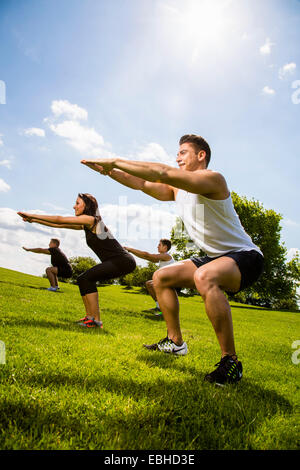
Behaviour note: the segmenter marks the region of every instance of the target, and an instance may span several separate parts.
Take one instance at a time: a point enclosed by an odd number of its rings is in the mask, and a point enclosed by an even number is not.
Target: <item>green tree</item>
[[[159,268],[155,263],[149,262],[146,267],[142,267],[138,265],[137,266],[134,271],[126,275],[119,278],[119,284],[124,285],[130,287],[134,286],[141,287],[143,291],[146,291],[145,284],[146,280],[151,280],[154,272]]]
[[[97,264],[95,260],[94,259],[90,257],[85,257],[79,256],[77,257],[73,257],[69,259],[70,265],[71,263],[73,273],[71,278],[71,282],[76,282],[77,279],[79,275],[83,273]]]
[[[90,257],[85,257],[79,256],[77,257],[73,257],[69,259],[70,265],[71,263],[73,273],[71,279],[70,277],[70,282],[76,284],[78,276],[98,264],[94,259]],[[101,284],[112,284],[114,283],[114,279],[110,279],[105,281],[101,281]]]

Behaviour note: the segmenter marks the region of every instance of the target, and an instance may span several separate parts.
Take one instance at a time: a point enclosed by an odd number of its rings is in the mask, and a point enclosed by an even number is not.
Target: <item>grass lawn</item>
[[[299,444],[299,415],[296,410],[299,403],[299,380],[300,366],[292,362],[292,343],[300,338],[300,314],[274,311],[232,303],[232,308],[237,350],[244,367],[244,377],[239,384],[222,388],[203,382],[204,375],[212,370],[220,357],[217,341],[200,297],[180,298],[182,331],[190,351],[186,357],[173,357],[162,353],[146,351],[141,345],[146,342],[154,342],[166,336],[165,322],[144,311],[154,306],[150,297],[139,293],[138,289],[127,289],[121,286],[105,286],[98,288],[102,310],[103,330],[87,330],[77,325],[76,321],[84,315],[78,287],[61,283],[61,293],[47,292],[48,280],[0,268],[0,340],[6,344],[6,364],[0,364],[0,449],[98,449],[113,450],[122,449],[190,450],[209,449],[296,449]]]

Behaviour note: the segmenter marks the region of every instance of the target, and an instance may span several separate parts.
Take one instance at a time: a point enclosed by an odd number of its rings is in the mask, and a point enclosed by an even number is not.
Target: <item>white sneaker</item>
[[[47,289],[47,290],[53,292],[57,292],[58,288],[56,287],[50,287],[48,288]]]
[[[186,355],[188,351],[187,345],[185,341],[179,346],[175,344],[172,340],[167,337],[157,343],[150,345],[144,345],[145,348],[155,351],[155,350],[176,355]]]

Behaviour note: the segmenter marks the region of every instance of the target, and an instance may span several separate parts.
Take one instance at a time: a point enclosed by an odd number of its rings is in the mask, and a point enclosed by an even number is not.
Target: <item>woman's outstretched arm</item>
[[[32,222],[38,223],[41,225],[47,226],[55,228],[64,228],[76,230],[83,230],[84,226],[84,225],[75,224],[73,225],[61,224],[57,224],[40,220],[32,218],[33,219],[23,219],[23,220],[31,223]]]
[[[18,212],[18,215],[23,218],[23,220],[29,219],[33,222],[38,223],[44,222],[54,224],[58,228],[65,228],[64,225],[70,226],[75,225],[92,226],[94,223],[94,217],[87,215],[83,215],[66,217],[57,215],[48,215],[32,214],[24,212]]]

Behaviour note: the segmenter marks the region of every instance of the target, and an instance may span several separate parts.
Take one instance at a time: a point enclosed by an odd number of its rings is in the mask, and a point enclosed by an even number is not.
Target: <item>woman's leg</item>
[[[89,318],[93,318],[97,321],[100,321],[100,313],[98,297],[98,292],[94,292],[94,293],[87,294],[83,297],[83,301],[85,306],[87,315]]]
[[[116,278],[133,270],[135,265],[134,260],[130,263],[127,258],[123,259],[119,258],[105,261],[100,264],[95,266],[82,274],[78,278],[78,284],[88,318],[93,318],[97,321],[100,321],[100,313],[98,295],[96,282],[99,282]]]

